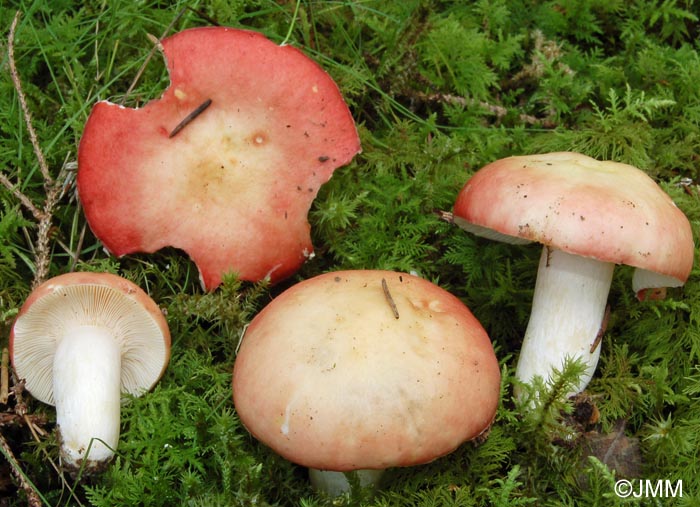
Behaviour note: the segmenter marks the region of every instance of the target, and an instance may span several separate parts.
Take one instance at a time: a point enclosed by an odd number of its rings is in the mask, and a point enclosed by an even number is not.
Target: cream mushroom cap
[[[233,396],[237,412],[248,431],[279,454],[293,462],[316,469],[342,471],[406,466],[430,462],[489,429],[495,415],[500,393],[500,370],[488,335],[466,306],[457,298],[431,282],[409,274],[387,271],[360,270],[332,272],[301,282],[282,293],[253,319],[243,338],[233,371]]]

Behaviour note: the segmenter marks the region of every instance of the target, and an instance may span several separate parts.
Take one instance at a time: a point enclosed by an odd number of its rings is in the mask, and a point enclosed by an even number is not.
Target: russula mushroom
[[[223,274],[234,271],[242,280],[257,281],[267,278],[275,282],[293,273],[313,252],[307,214],[320,186],[329,179],[336,168],[348,163],[361,148],[354,121],[334,81],[321,67],[293,46],[278,46],[257,32],[221,27],[187,29],[161,41],[172,82],[161,97],[136,110],[105,101],[98,102],[91,111],[79,145],[77,182],[80,197],[90,228],[110,252],[118,256],[136,252],[153,252],[169,245],[184,250],[197,265],[203,285],[210,290],[219,286]]]
[[[382,469],[422,464],[448,454],[464,442],[481,435],[492,425],[499,399],[500,371],[489,337],[467,307],[447,291],[419,277],[398,272],[363,270],[331,272],[303,281],[280,294],[253,319],[243,337],[233,370],[233,399],[239,417],[251,434],[288,460],[310,468],[312,484],[333,496],[348,488],[342,472],[358,471],[377,476]]]
[[[99,472],[108,464],[117,446],[120,430],[120,414],[121,392],[137,396],[152,388],[161,376],[169,360],[170,350],[170,335],[166,321],[156,303],[135,284],[116,275],[84,272],[60,275],[45,282],[34,290],[23,305],[11,330],[9,346],[12,364],[18,378],[24,380],[26,389],[38,400],[56,407],[56,422],[60,440],[63,465],[69,471]]]
[[[603,334],[608,293],[615,264],[635,266],[634,289],[639,296],[648,288],[682,286],[692,269],[694,246],[689,221],[662,189],[644,172],[629,165],[608,161],[602,162],[577,153],[559,152],[548,154],[510,157],[493,162],[476,172],[459,193],[454,208],[453,221],[465,230],[484,237],[512,243],[538,242],[544,245],[540,260],[530,317],[516,370],[516,379],[528,384],[536,375],[547,380],[554,368],[561,369],[566,357],[582,360],[588,367],[572,395],[584,389],[592,377],[600,355],[599,339]]]

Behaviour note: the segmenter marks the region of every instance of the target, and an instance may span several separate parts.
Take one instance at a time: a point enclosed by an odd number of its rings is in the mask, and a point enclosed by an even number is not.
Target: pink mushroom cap
[[[476,172],[465,185],[458,196],[454,208],[455,221],[462,226],[474,225],[508,236],[541,243],[569,253],[613,263],[629,265],[673,278],[681,284],[687,280],[693,265],[694,246],[690,222],[668,195],[644,172],[630,165],[608,161],[600,161],[574,152],[559,152],[539,155],[515,156],[495,161]]]

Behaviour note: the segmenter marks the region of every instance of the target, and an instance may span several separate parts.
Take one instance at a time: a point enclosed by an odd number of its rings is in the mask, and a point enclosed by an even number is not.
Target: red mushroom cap
[[[500,392],[500,370],[489,337],[468,308],[449,292],[419,277],[390,271],[343,271],[324,274],[297,284],[277,297],[253,319],[246,332],[234,365],[233,396],[238,415],[252,434],[288,460],[313,468],[338,471],[406,466],[432,461],[485,431],[494,419]]]
[[[90,227],[109,251],[119,256],[135,252],[152,252],[169,245],[185,250],[197,265],[205,288],[214,289],[225,272],[236,272],[241,279],[256,281],[268,277],[274,282],[293,273],[313,251],[307,217],[312,200],[336,168],[349,162],[360,149],[359,137],[350,113],[331,77],[301,51],[289,46],[279,46],[255,32],[219,27],[188,29],[161,41],[172,82],[161,98],[138,109],[125,108],[105,101],[95,104],[85,127],[78,152],[78,190]],[[196,109],[201,113],[173,136],[177,126]]]
[[[692,267],[694,248],[691,228],[688,219],[667,194],[644,172],[630,165],[608,161],[602,162],[578,153],[560,152],[539,155],[515,156],[496,161],[477,171],[461,190],[454,207],[455,222],[459,225],[475,225],[509,236],[537,242],[574,254],[603,261],[633,266],[671,277],[682,283],[688,278]]]

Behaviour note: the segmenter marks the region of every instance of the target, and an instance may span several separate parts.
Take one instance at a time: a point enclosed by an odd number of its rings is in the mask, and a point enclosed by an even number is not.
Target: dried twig
[[[589,353],[593,353],[596,349],[600,343],[602,339],[607,328],[608,323],[610,314],[610,305],[608,304],[605,309],[602,321],[598,332],[593,342],[590,347]]]
[[[437,209],[433,210],[433,211],[435,215],[442,220],[450,224],[454,224],[454,216],[452,212]]]
[[[22,90],[21,81],[16,66],[14,56],[14,42],[16,29],[21,13],[17,11],[13,20],[8,37],[8,63],[13,84],[18,94],[21,108],[24,116],[26,125],[34,151],[38,161],[40,170],[44,179],[44,187],[47,192],[53,184],[53,180],[48,170],[48,166],[40,146],[31,118],[31,114]]]
[[[31,212],[35,219],[40,220],[42,216],[42,212],[33,204],[29,198],[20,191],[17,188],[9,179],[4,173],[0,173],[0,181],[20,202],[27,210]]]
[[[43,180],[45,198],[41,207],[35,205],[29,197],[20,190],[19,184],[13,182],[4,173],[0,171],[0,184],[8,189],[31,214],[38,224],[36,241],[33,245],[30,239],[29,244],[35,258],[35,273],[32,285],[37,286],[45,280],[49,271],[51,248],[51,240],[50,233],[55,209],[64,191],[64,186],[61,182],[61,175],[55,180],[51,177],[47,163],[34,128],[14,56],[14,47],[15,35],[20,16],[19,10],[15,15],[8,36],[8,62],[13,84],[17,93],[24,119]],[[29,428],[34,439],[39,442],[41,437],[45,437],[46,433],[41,426],[43,420],[39,417],[29,414],[22,398],[23,382],[15,380],[12,390],[15,400],[12,416],[5,422],[23,423]],[[40,495],[22,470],[5,438],[0,432],[0,453],[4,455],[18,484],[25,491],[28,506],[42,506],[42,501]],[[48,460],[76,501],[77,505],[81,505],[61,471],[51,458],[47,455]]]
[[[492,104],[484,101],[478,101],[456,95],[443,93],[429,93],[417,92],[416,97],[423,102],[430,103],[444,103],[464,107],[476,105],[484,109],[499,120],[506,116],[511,110],[499,105]],[[528,125],[539,125],[548,127],[552,125],[549,118],[540,118],[527,114],[521,113],[517,115],[521,122]]]
[[[212,99],[207,99],[184,118],[169,134],[169,138],[172,138],[176,135],[185,127],[190,123],[198,116],[204,112],[212,103]]]
[[[14,45],[15,35],[21,12],[17,11],[11,25],[8,37],[8,63],[13,84],[17,93],[24,120],[43,180],[43,185],[46,196],[42,208],[37,207],[28,196],[21,191],[5,174],[0,173],[0,183],[7,188],[32,215],[38,223],[36,243],[33,247],[35,258],[35,276],[32,284],[34,288],[44,281],[48,275],[50,262],[50,233],[54,211],[61,194],[62,186],[51,177],[48,165],[38,140],[32,121],[31,115],[23,89],[14,56]]]
[[[27,498],[27,505],[31,507],[41,507],[42,502],[34,486],[29,481],[21,470],[12,450],[0,431],[0,454],[2,454],[9,465],[13,476],[22,490],[24,491]]]
[[[179,11],[175,17],[166,28],[159,39],[153,40],[153,46],[149,52],[131,84],[122,98],[120,105],[124,105],[128,96],[132,93],[151,59],[157,50],[162,50],[162,46],[160,44],[160,40],[164,38],[170,32],[181,17],[186,12],[187,8],[184,8]]]
[[[0,404],[7,404],[9,396],[9,354],[7,348],[3,348],[1,357],[0,362]]]
[[[0,428],[6,426],[17,426],[28,425],[32,433],[35,433],[40,436],[47,436],[47,431],[41,428],[47,424],[48,424],[48,417],[44,414],[25,414],[21,416],[11,411],[6,412],[0,412]]]
[[[47,433],[42,427],[46,422],[45,416],[30,414],[23,397],[24,387],[24,381],[16,378],[14,374],[12,375],[13,383],[12,392],[15,398],[14,417],[8,422],[23,423],[29,429],[35,441],[39,443],[42,437],[46,437]],[[70,493],[72,498],[76,505],[82,506],[82,504],[76,495],[73,488],[66,479],[64,473],[55,462],[45,449],[42,449],[47,461],[54,470],[64,486]],[[20,475],[23,472],[19,471]]]
[[[38,507],[42,505],[41,499],[37,489],[26,476],[16,458],[10,446],[1,431],[0,432],[0,454],[3,455],[11,470],[12,475],[19,486],[25,493],[27,500],[27,504],[31,507]],[[44,419],[29,416],[26,412],[26,406],[21,400],[21,392],[24,385],[15,383],[15,386],[11,389],[15,399],[15,405],[14,410],[0,414],[0,430],[6,425],[24,423],[31,427],[34,423],[33,419],[40,419],[45,423]],[[7,398],[9,398],[9,378],[5,379],[5,374],[9,377],[8,358],[7,349],[4,349],[2,356],[2,388],[8,390],[4,403],[7,403]]]
[[[382,278],[381,282],[384,295],[390,307],[395,318],[399,319],[400,317],[397,306],[389,290],[388,283],[387,285],[386,279]]]

